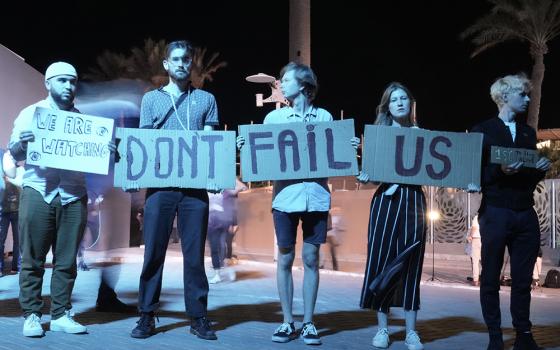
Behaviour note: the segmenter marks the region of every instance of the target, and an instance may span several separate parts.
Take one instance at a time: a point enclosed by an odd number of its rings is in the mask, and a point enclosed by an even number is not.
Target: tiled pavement
[[[188,320],[184,312],[181,257],[173,247],[168,254],[165,268],[158,327],[158,334],[148,339],[132,339],[129,334],[137,319],[136,315],[95,312],[94,307],[100,271],[102,263],[95,264],[91,271],[79,272],[73,296],[73,302],[77,320],[88,326],[89,334],[75,335],[47,332],[45,337],[38,339],[25,338],[21,334],[22,320],[17,299],[18,284],[16,275],[0,278],[0,349],[169,349],[309,349],[300,339],[285,344],[272,343],[269,337],[282,319],[275,284],[274,264],[242,260],[236,267],[238,277],[237,281],[211,285],[209,299],[209,315],[220,338],[216,341],[200,340],[188,333]],[[468,272],[464,265],[449,261],[436,261],[436,281],[431,281],[431,259],[426,259],[422,287],[422,308],[419,313],[418,330],[427,349],[485,349],[487,339],[478,301],[478,290],[465,284],[464,279]],[[375,314],[368,310],[361,310],[357,307],[362,281],[361,274],[322,271],[315,321],[323,341],[322,349],[374,349],[370,342],[374,333]],[[560,349],[560,291],[542,288],[533,292],[532,315],[535,336],[540,344],[548,349]],[[120,299],[135,305],[143,251],[137,247],[113,251],[113,261],[121,261],[105,268],[120,272],[116,289]],[[391,349],[404,349],[404,320],[400,309],[395,309],[390,318]],[[510,348],[514,340],[509,309],[509,292],[506,287],[502,293],[502,313],[506,344]],[[301,288],[302,272],[299,268],[295,273],[294,311],[297,321],[301,321],[302,309]],[[44,292],[47,305],[51,270],[46,270]],[[103,254],[91,252],[89,256],[90,261],[103,260]],[[46,305],[43,326],[48,329],[49,316]]]

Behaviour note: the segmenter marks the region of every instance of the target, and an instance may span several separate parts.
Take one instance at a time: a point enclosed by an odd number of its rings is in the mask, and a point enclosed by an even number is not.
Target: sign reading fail
[[[482,145],[482,134],[476,133],[459,133],[435,131],[431,131],[415,128],[400,128],[385,126],[366,125],[362,164],[362,170],[368,174],[371,181],[461,188],[465,189],[470,183],[480,186],[480,180]]]
[[[281,180],[332,177],[339,176],[356,175],[358,171],[356,151],[349,142],[354,135],[354,123],[352,119],[347,120],[330,122],[244,125],[239,126],[239,134],[245,138],[245,143],[241,150],[242,177],[244,181]]]
[[[116,135],[118,142],[119,161],[115,163],[114,186],[119,187],[133,187],[137,186],[141,188],[166,187],[197,188],[204,189],[215,186],[221,189],[234,188],[236,176],[236,156],[235,131],[188,131],[178,130],[117,128]]]
[[[491,146],[491,163],[508,165],[519,161],[523,162],[523,166],[528,167],[535,168],[536,164],[539,159],[539,153],[535,150],[516,148],[508,148],[495,146]]]
[[[31,130],[34,134],[36,141],[28,143],[26,163],[33,165],[98,174],[108,175],[109,161],[111,156],[108,145],[112,137],[114,123],[113,119],[93,116],[62,110],[53,110],[41,107],[37,107],[34,114]]]

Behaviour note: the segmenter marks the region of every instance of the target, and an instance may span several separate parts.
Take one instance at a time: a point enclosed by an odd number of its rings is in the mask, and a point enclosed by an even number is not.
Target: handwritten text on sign
[[[108,145],[112,137],[114,120],[110,118],[104,118],[66,111],[48,109],[41,107],[36,107],[31,129],[35,137],[35,141],[28,144],[26,163],[40,166],[106,175],[108,171],[110,156]]]
[[[241,150],[242,175],[244,181],[279,180],[314,178],[355,175],[358,171],[355,149],[351,145],[350,141],[354,134],[354,123],[351,118],[343,121],[311,123],[300,123],[243,125],[239,126],[239,134],[245,138],[245,144]]]
[[[502,164],[511,164],[519,161],[523,161],[523,166],[535,168],[536,164],[539,159],[539,153],[535,150],[516,148],[508,148],[495,146],[491,146],[491,163]]]
[[[142,188],[163,187],[198,188],[208,188],[208,184],[215,184],[219,189],[235,188],[236,165],[235,160],[235,131],[194,131],[117,128],[118,150],[120,160],[115,163],[114,186],[119,187],[130,187],[135,184]]]
[[[362,168],[369,176],[372,181],[395,183],[438,186],[444,187],[467,188],[468,184],[480,185],[480,174],[482,147],[482,135],[477,133],[459,133],[435,131],[431,131],[415,128],[402,128],[383,126],[366,125],[364,142]]]

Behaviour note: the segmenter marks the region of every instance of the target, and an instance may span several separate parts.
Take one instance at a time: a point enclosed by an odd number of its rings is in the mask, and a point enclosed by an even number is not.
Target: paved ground
[[[219,341],[203,341],[187,333],[189,321],[184,313],[181,259],[175,245],[168,254],[165,270],[157,335],[141,341],[128,336],[137,319],[136,315],[95,312],[94,307],[100,272],[104,255],[100,253],[89,253],[89,261],[99,261],[91,271],[80,272],[74,290],[73,301],[76,319],[88,326],[89,335],[72,335],[49,332],[41,339],[24,338],[21,334],[22,320],[17,300],[18,286],[17,275],[0,278],[0,349],[146,349],[287,349],[308,349],[300,339],[287,344],[277,344],[270,341],[271,334],[282,318],[275,285],[275,271],[273,263],[242,261],[236,267],[238,278],[235,282],[227,282],[211,286],[209,300],[209,317],[214,321]],[[437,260],[435,264],[435,281],[430,281],[432,269],[431,259],[426,259],[422,287],[422,308],[419,314],[418,329],[427,349],[485,349],[487,337],[481,315],[477,289],[466,284],[469,266],[449,260]],[[361,310],[357,307],[362,281],[361,274],[323,271],[315,319],[323,341],[322,349],[374,349],[371,343],[376,321],[375,314],[368,310]],[[550,349],[560,349],[560,290],[541,288],[533,291],[532,314],[535,336],[540,344]],[[136,303],[139,273],[141,269],[142,249],[129,248],[113,252],[113,265],[105,268],[121,271],[116,288],[120,298],[131,305]],[[404,349],[404,320],[400,309],[395,309],[390,319],[391,349]],[[509,291],[505,287],[502,293],[502,310],[506,343],[510,348],[514,340],[508,305]],[[301,321],[302,313],[301,284],[302,270],[295,271],[295,292],[294,309],[297,321]],[[47,306],[51,270],[46,270],[44,291]],[[47,315],[43,317],[43,325],[46,330],[49,324],[48,308],[44,308]]]

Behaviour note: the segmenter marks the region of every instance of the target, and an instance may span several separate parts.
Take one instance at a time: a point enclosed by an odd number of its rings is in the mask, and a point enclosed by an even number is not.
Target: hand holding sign
[[[357,180],[362,183],[365,184],[367,184],[369,181],[369,175],[366,173],[362,171],[361,170],[357,177]]]
[[[537,162],[536,165],[536,169],[542,171],[548,171],[551,167],[552,163],[549,159],[545,157],[541,157]]]
[[[245,143],[245,138],[242,136],[237,136],[236,141],[236,145],[238,150],[242,150],[241,149]]]
[[[352,137],[350,141],[353,148],[357,150],[360,144],[361,143],[360,138],[356,137]]]
[[[519,161],[509,164],[502,164],[501,167],[502,172],[506,175],[512,175],[518,173],[521,168],[523,165],[524,164],[523,161]]]

